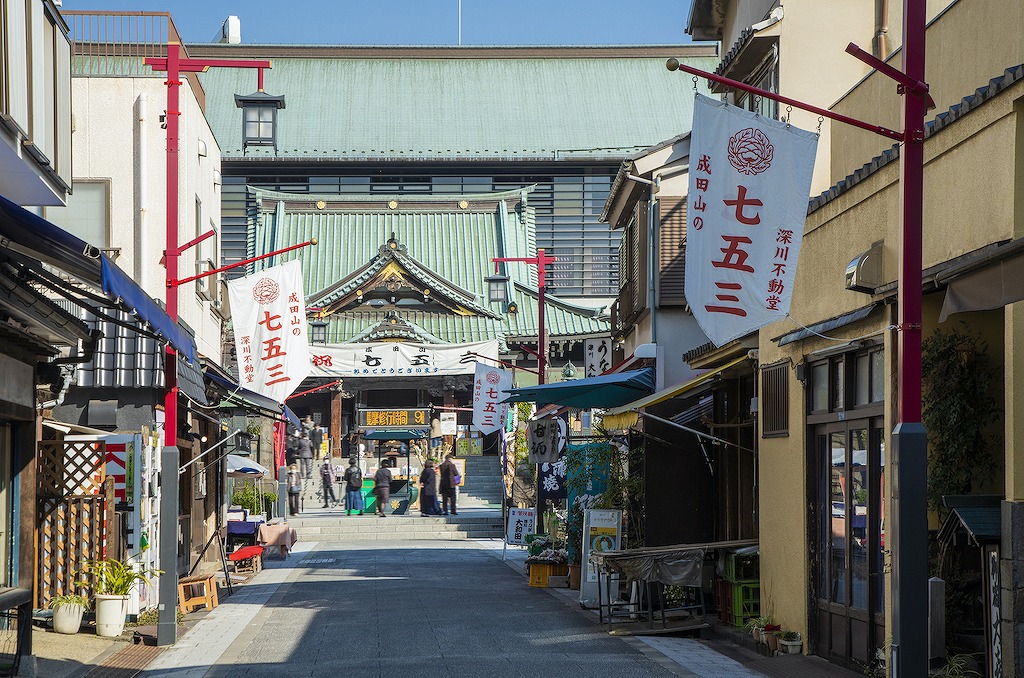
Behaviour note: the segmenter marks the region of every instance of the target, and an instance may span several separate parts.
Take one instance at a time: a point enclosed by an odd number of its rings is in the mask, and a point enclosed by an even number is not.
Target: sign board
[[[612,342],[611,338],[603,338],[599,339],[585,339],[585,377],[594,377],[602,374],[609,370],[612,366],[611,358],[612,354]]]
[[[554,463],[544,463],[540,464],[539,487],[541,505],[545,505],[545,501],[567,499],[567,482],[566,456],[563,451]]]
[[[806,215],[818,136],[784,122],[776,121],[698,94],[695,101],[691,137],[685,261],[685,296],[700,327],[717,347],[766,325],[788,316]]]
[[[534,533],[534,529],[536,514],[536,509],[532,508],[510,508],[506,536],[506,543],[509,544],[521,545],[525,544],[525,539],[526,535]]]
[[[508,396],[508,392],[512,387],[512,377],[511,372],[497,367],[493,367],[477,362],[474,381],[473,424],[482,434],[487,435],[505,428],[508,412],[508,404],[501,402]]]
[[[546,418],[529,421],[527,428],[528,462],[534,464],[554,463],[558,461],[559,454],[564,450],[566,442],[567,427],[565,422],[559,418]]]
[[[584,514],[583,539],[583,564],[585,575],[582,579],[580,593],[580,604],[586,607],[598,604],[598,571],[590,564],[590,554],[594,551],[604,551],[619,550],[621,541],[622,510],[587,509]],[[615,586],[613,576],[613,591]]]
[[[301,264],[300,260],[296,259],[232,281],[227,282],[233,323],[240,385],[280,403],[299,386],[311,370]]]
[[[357,424],[360,428],[373,427],[385,428],[389,427],[404,428],[429,428],[430,421],[429,416],[429,410],[425,408],[419,409],[357,409]]]
[[[454,436],[458,434],[457,413],[455,412],[440,412],[440,435],[445,436],[449,435]]]
[[[324,377],[422,376],[474,374],[479,355],[496,361],[498,357],[498,341],[490,341],[448,345],[416,344],[401,342],[353,343],[328,346],[318,345],[309,347],[312,376]]]

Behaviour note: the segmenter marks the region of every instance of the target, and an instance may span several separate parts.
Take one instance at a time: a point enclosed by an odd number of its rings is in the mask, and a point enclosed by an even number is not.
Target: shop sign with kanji
[[[612,342],[610,338],[603,338],[599,339],[585,339],[585,376],[589,378],[603,374],[609,370],[612,366],[611,358],[612,354]]]
[[[508,397],[508,391],[512,386],[512,379],[511,372],[497,367],[491,367],[481,363],[477,363],[474,377],[473,424],[484,436],[505,428],[508,412],[508,404],[501,402]]]
[[[475,373],[478,358],[489,358],[496,361],[498,357],[498,341],[489,341],[447,345],[417,344],[404,342],[352,343],[328,346],[311,346],[312,375],[317,377],[376,376],[438,376]]]
[[[310,372],[310,363],[301,264],[299,260],[294,260],[227,283],[232,314],[239,381],[241,386],[281,403],[296,389]]]
[[[719,346],[788,316],[807,208],[818,135],[697,94],[691,135],[685,271],[685,295],[697,321],[710,340]]]
[[[564,420],[554,417],[531,420],[527,427],[528,462],[538,464],[548,464],[557,462],[561,453],[565,448],[567,437],[567,426]]]

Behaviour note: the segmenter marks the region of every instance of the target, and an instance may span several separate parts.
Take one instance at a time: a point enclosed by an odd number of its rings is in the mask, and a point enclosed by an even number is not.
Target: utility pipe
[[[148,237],[146,221],[146,207],[148,203],[148,192],[147,177],[148,173],[147,132],[148,96],[147,92],[141,92],[137,99],[136,138],[138,159],[135,178],[137,203],[135,237],[136,242],[134,267],[136,280],[143,284],[145,272],[144,260],[148,252]]]

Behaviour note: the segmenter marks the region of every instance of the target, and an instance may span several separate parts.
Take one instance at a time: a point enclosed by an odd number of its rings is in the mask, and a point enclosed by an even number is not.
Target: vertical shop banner
[[[555,501],[567,498],[567,478],[566,457],[563,450],[556,462],[540,464],[539,484],[540,506],[546,506],[545,502],[549,500]]]
[[[603,374],[609,370],[612,366],[611,358],[612,352],[612,343],[611,338],[603,338],[599,339],[585,339],[585,376],[589,378]]]
[[[474,397],[473,424],[482,434],[486,435],[505,428],[508,412],[508,405],[500,401],[508,397],[508,391],[512,386],[512,377],[509,371],[495,367],[491,367],[478,362],[476,366],[474,384]]]
[[[701,330],[718,346],[788,316],[806,214],[817,143],[817,135],[697,94],[691,136],[685,267],[685,294]]]
[[[294,260],[227,283],[232,314],[240,384],[244,387],[281,403],[296,389],[311,370],[301,267],[300,260]]]
[[[560,454],[565,448],[567,432],[567,427],[564,420],[552,417],[532,420],[528,423],[527,430],[528,462],[532,464],[548,464],[557,462]]]

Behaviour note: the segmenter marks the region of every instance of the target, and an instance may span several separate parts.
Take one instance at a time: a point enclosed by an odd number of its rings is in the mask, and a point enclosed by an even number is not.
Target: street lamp
[[[485,280],[488,286],[488,298],[491,303],[504,304],[508,302],[507,285],[509,281],[509,277],[496,272],[494,275],[486,277]]]
[[[327,332],[328,322],[320,318],[309,322],[310,330],[310,340],[312,344],[327,344]]]

